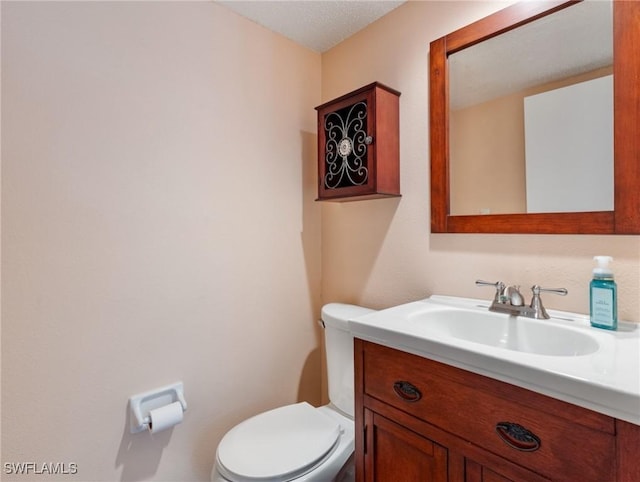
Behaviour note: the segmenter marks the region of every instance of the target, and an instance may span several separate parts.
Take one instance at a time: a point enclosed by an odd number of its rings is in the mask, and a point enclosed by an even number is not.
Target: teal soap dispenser
[[[618,321],[617,318],[617,289],[612,270],[608,267],[613,258],[609,256],[595,256],[594,259],[598,265],[593,271],[593,277],[590,283],[590,321],[592,326],[610,330],[616,330]]]

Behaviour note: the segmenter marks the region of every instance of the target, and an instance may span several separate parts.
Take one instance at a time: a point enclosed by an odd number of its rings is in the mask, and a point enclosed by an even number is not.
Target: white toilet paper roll
[[[156,433],[174,426],[183,421],[183,410],[180,402],[175,402],[168,405],[149,411],[149,431],[152,433]]]

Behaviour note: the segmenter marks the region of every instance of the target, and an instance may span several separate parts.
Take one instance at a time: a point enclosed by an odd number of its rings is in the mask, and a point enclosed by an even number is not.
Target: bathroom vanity
[[[350,322],[355,338],[356,467],[358,481],[529,481],[632,482],[640,480],[640,390],[638,386],[638,326],[628,325],[622,333],[600,333],[578,315],[554,312],[551,320],[530,320],[492,313],[485,317],[486,307],[477,300],[434,298],[384,310]],[[544,348],[535,333],[544,333],[549,327],[550,338],[559,335],[567,351]],[[455,330],[469,320],[476,321],[484,338],[475,340],[473,329]],[[491,334],[499,323],[503,335],[492,339]]]

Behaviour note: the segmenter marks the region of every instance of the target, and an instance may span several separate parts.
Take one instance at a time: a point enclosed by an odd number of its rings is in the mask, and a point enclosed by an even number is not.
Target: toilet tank
[[[322,319],[325,330],[325,343],[329,399],[339,410],[352,417],[354,416],[354,369],[353,338],[348,325],[348,320],[375,311],[370,309],[353,305],[338,303],[329,303],[322,308]]]

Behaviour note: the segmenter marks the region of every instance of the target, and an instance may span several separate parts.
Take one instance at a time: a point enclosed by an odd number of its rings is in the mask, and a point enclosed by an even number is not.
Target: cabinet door
[[[333,201],[395,197],[400,195],[399,180],[399,97],[400,93],[381,84],[375,82],[317,107],[318,117],[318,200]]]
[[[355,196],[372,193],[375,188],[375,172],[371,172],[375,167],[373,163],[374,146],[372,145],[375,126],[373,90],[367,90],[319,109],[318,127],[319,145],[319,199],[326,199]]]
[[[544,482],[550,480],[537,474],[529,471],[521,467],[514,467],[510,471],[508,465],[500,468],[494,467],[490,468],[486,465],[483,465],[470,459],[466,459],[465,464],[465,482],[519,482],[523,481],[532,482]]]
[[[411,431],[372,411],[365,409],[366,428],[365,453],[365,474],[364,481],[369,482],[447,482],[447,450],[434,442]]]

